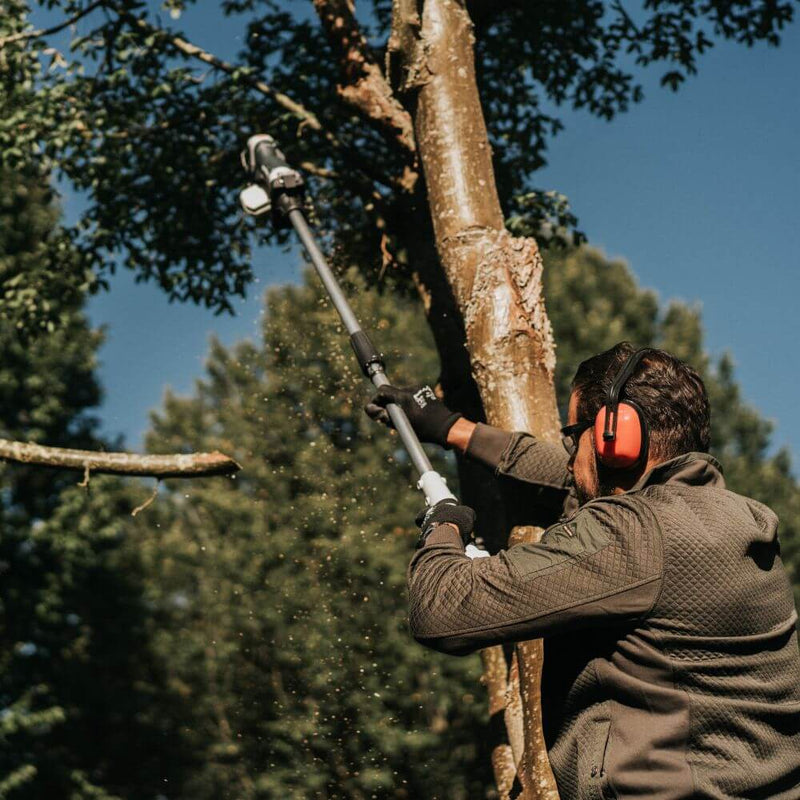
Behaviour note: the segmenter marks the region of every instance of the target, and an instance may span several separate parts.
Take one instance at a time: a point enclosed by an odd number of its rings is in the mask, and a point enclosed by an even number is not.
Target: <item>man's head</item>
[[[583,432],[570,463],[581,502],[630,488],[644,472],[659,463],[692,451],[706,452],[709,446],[710,432],[710,409],[704,384],[695,370],[664,351],[652,350],[646,354],[624,386],[619,399],[632,401],[641,409],[649,432],[649,450],[645,462],[627,470],[609,469],[596,461],[593,426]],[[569,411],[569,424],[593,420],[605,403],[608,391],[614,379],[635,349],[629,342],[623,342],[581,363],[573,380]]]

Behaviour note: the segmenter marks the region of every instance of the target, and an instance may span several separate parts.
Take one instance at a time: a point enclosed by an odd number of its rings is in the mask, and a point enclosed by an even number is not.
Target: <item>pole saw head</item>
[[[304,208],[305,200],[304,194],[305,185],[301,174],[289,166],[284,156],[271,136],[264,134],[257,134],[249,138],[245,149],[241,154],[242,165],[252,181],[240,192],[239,199],[245,213],[255,216],[259,216],[271,211],[274,225],[278,228],[290,227],[288,216],[290,211]]]

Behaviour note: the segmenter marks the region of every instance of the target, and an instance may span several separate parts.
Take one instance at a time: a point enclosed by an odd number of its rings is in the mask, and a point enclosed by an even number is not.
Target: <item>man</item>
[[[386,403],[399,402],[422,439],[455,448],[490,467],[502,479],[531,483],[531,497],[545,512],[555,497],[564,505],[563,516],[546,530],[539,544],[522,544],[490,557],[469,559],[463,549],[472,532],[474,513],[466,507],[441,502],[424,518],[420,545],[409,567],[410,626],[417,641],[445,653],[464,654],[489,645],[545,637],[545,663],[542,682],[543,721],[550,758],[562,800],[615,797],[669,800],[688,798],[800,798],[800,662],[792,591],[780,558],[776,515],[766,506],[726,490],[720,464],[708,454],[710,418],[706,389],[696,371],[665,352],[622,343],[582,363],[573,382],[564,440],[566,451],[523,433],[510,433],[469,421],[450,411],[427,390],[408,391],[386,386],[367,408],[371,416],[386,421]]]

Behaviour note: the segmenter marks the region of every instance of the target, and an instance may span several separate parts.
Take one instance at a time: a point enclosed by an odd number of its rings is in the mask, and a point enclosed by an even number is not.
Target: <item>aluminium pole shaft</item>
[[[347,331],[351,335],[362,332],[361,326],[354,314],[351,307],[326,259],[317,244],[301,209],[294,209],[289,212],[289,218],[296,232],[307,252],[323,284]],[[388,404],[387,410],[416,470],[421,476],[432,470],[431,464],[405,414],[400,407],[394,404]],[[369,377],[374,386],[378,387],[390,384],[381,364],[372,364]]]
[[[265,134],[255,134],[248,139],[246,150],[242,153],[242,163],[255,181],[240,194],[240,199],[246,212],[257,216],[272,210],[274,220],[288,219],[306,250],[320,278],[350,337],[350,341],[356,356],[365,374],[376,387],[388,385],[383,358],[357,320],[337,279],[318,245],[303,211],[303,180],[299,173],[291,168],[272,137]],[[419,474],[418,488],[423,491],[428,507],[444,500],[457,502],[453,494],[447,487],[445,479],[433,468],[404,411],[397,404],[387,404],[387,411],[415,469]]]

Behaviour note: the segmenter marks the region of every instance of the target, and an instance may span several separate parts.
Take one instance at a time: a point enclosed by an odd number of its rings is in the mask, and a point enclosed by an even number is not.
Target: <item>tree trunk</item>
[[[393,82],[411,110],[417,146],[423,169],[438,256],[462,322],[471,368],[488,422],[508,430],[525,430],[550,441],[556,441],[559,423],[553,383],[554,343],[542,296],[542,260],[534,240],[513,238],[505,229],[491,162],[491,153],[475,79],[472,25],[463,0],[395,0],[392,35],[389,44],[389,69]],[[502,712],[509,744],[498,743],[492,756],[500,797],[511,798],[516,778],[525,799],[558,797],[548,763],[541,730],[540,685],[542,646],[539,641],[523,643],[514,648],[510,666],[501,648],[492,648],[484,653],[484,672],[493,720]],[[536,540],[538,530],[528,527],[514,529],[509,543]],[[433,280],[429,291],[438,291]]]

